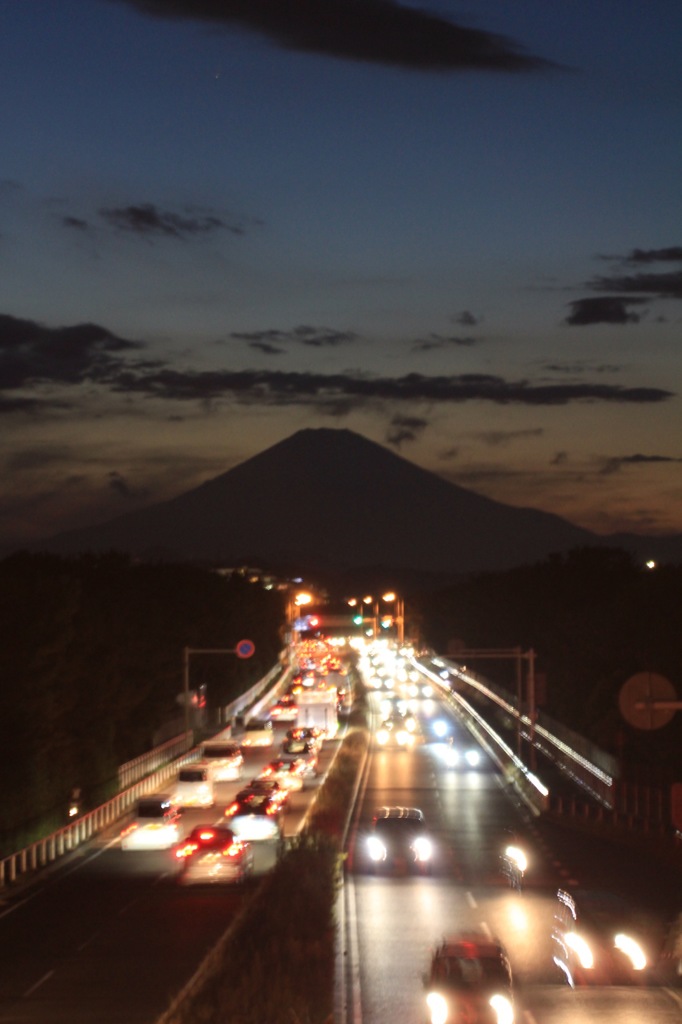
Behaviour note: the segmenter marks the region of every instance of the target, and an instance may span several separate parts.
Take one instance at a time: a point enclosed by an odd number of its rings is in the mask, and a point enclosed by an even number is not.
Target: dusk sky
[[[678,0],[476,0],[247,0],[0,0],[0,460],[0,544],[19,546],[64,529],[96,523],[190,490],[306,427],[351,429],[454,483],[503,502],[550,511],[596,532],[682,532],[682,3]]]

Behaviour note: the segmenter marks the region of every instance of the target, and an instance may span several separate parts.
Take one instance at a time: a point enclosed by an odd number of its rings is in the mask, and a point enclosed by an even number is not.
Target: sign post
[[[183,650],[183,693],[185,733],[189,732],[189,678],[190,654],[234,654],[241,659],[251,658],[255,651],[255,644],[250,639],[241,639],[234,648],[229,649],[219,648],[192,648],[185,646]]]

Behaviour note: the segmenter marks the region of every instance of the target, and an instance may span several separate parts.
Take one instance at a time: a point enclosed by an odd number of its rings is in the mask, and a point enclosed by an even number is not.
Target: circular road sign
[[[247,639],[243,639],[238,642],[235,649],[236,655],[240,658],[244,659],[249,658],[254,654],[255,646],[251,640]]]
[[[659,728],[667,724],[675,714],[676,693],[674,688],[667,678],[658,674],[646,671],[635,674],[626,681],[621,688],[619,696],[619,706],[621,713],[628,723],[638,728],[650,730]]]

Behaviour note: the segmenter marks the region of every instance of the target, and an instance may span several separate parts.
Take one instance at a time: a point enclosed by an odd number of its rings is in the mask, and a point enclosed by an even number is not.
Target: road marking
[[[472,909],[478,909],[478,904],[472,892],[468,890],[465,895],[468,903]]]
[[[50,977],[54,975],[55,971],[51,970],[40,979],[24,993],[24,998],[26,998],[33,994],[39,987],[47,981]]]

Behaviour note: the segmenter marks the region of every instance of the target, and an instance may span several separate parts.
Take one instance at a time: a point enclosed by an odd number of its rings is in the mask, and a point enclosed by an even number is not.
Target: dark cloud
[[[634,455],[610,457],[605,460],[600,471],[600,475],[610,475],[620,471],[625,465],[682,463],[682,458],[656,455],[644,455],[639,453]]]
[[[472,337],[452,336],[441,336],[432,332],[427,338],[416,340],[412,346],[412,351],[427,351],[435,349],[441,349],[451,345],[463,347],[470,347],[477,344],[477,339]]]
[[[546,363],[542,368],[549,373],[574,375],[583,374],[587,372],[596,373],[616,373],[621,372],[622,367],[616,364],[602,364],[594,365],[586,363],[572,363],[568,364]]]
[[[103,327],[89,323],[66,327],[50,328],[32,321],[0,314],[0,389],[8,390],[43,381],[76,384],[88,379],[95,379],[119,365],[121,361],[111,356],[140,348],[138,344],[117,337]]]
[[[159,209],[153,202],[121,207],[103,208],[98,211],[101,217],[114,228],[148,237],[153,236],[173,237],[180,239],[224,230],[239,235],[244,233],[243,225],[227,223],[223,218],[204,210],[185,209],[181,212]]]
[[[122,475],[117,471],[110,471],[107,475],[109,489],[126,499],[138,500],[146,496],[146,492],[133,489]]]
[[[475,316],[469,311],[465,310],[459,314],[452,317],[452,322],[456,323],[463,326],[475,326],[480,323],[480,319]]]
[[[582,326],[599,323],[623,324],[640,322],[640,318],[637,314],[630,311],[629,307],[633,305],[639,305],[647,301],[642,298],[626,298],[618,296],[584,298],[571,302],[572,312],[565,318],[565,323],[574,326]]]
[[[509,72],[527,72],[553,67],[551,63],[523,52],[518,45],[496,34],[460,26],[437,14],[403,5],[390,0],[297,0],[293,3],[276,0],[122,0],[143,12],[155,16],[209,21],[226,26],[235,26],[260,33],[285,49],[318,53],[347,60],[364,61],[418,70],[485,70]]]
[[[259,349],[267,354],[280,354],[286,349],[281,346],[296,344],[319,348],[333,347],[358,341],[358,335],[349,331],[340,331],[324,327],[317,327],[306,325],[301,325],[290,330],[270,329],[252,332],[232,332],[229,336],[235,339],[246,341],[250,347]]]
[[[68,228],[71,228],[83,231],[87,230],[89,226],[88,222],[82,218],[74,216],[63,216],[62,221],[63,225]]]
[[[526,429],[511,431],[489,431],[479,432],[472,436],[492,447],[502,446],[519,439],[543,436],[544,432],[543,428],[530,428]]]
[[[642,293],[660,298],[682,298],[682,269],[673,272],[653,274],[638,274],[608,277],[598,277],[588,285],[598,291],[613,291],[627,293]],[[645,301],[641,299],[628,299],[626,302]]]
[[[0,393],[0,416],[13,413],[22,412],[32,412],[41,408],[44,404],[39,400],[26,397],[9,397]]]
[[[183,372],[168,368],[142,372],[133,366],[125,370],[113,369],[107,380],[115,392],[147,394],[162,399],[207,401],[227,397],[252,404],[286,405],[351,400],[357,403],[380,400],[461,403],[467,401],[488,401],[497,404],[520,404],[538,406],[557,406],[579,401],[630,403],[651,403],[663,401],[673,396],[673,392],[655,388],[629,388],[613,385],[585,383],[555,384],[534,384],[527,381],[508,381],[492,375],[471,375],[428,377],[415,373],[399,378],[370,378],[347,373],[326,375],[307,372],[288,372],[265,370]]]
[[[677,246],[667,248],[646,250],[637,248],[633,250],[624,258],[624,262],[632,264],[647,264],[657,262],[678,262],[682,263],[682,247]]]
[[[387,442],[393,446],[399,448],[403,443],[416,440],[428,425],[428,421],[418,417],[396,416],[392,419],[386,438]]]

